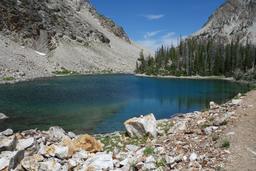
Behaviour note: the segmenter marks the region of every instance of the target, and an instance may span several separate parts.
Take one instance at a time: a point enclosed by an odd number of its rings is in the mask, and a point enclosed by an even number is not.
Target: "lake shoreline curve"
[[[232,156],[237,155],[232,151],[234,146],[243,141],[233,143],[232,138],[236,136],[236,132],[232,132],[233,125],[239,125],[242,117],[241,111],[246,111],[256,107],[252,104],[248,104],[249,100],[255,97],[256,91],[253,90],[244,95],[239,94],[231,100],[221,105],[210,101],[209,110],[203,111],[197,111],[175,116],[169,119],[155,120],[153,114],[130,119],[124,123],[128,133],[124,132],[116,132],[108,134],[99,134],[91,136],[86,134],[82,135],[76,135],[71,132],[65,132],[61,127],[52,127],[47,131],[42,131],[35,129],[14,133],[10,128],[0,133],[0,170],[4,169],[37,170],[43,169],[50,170],[113,170],[117,171],[134,169],[141,170],[164,170],[168,169],[179,170],[207,170],[211,171],[225,168],[227,163],[232,164]],[[251,112],[246,115],[252,115]]]

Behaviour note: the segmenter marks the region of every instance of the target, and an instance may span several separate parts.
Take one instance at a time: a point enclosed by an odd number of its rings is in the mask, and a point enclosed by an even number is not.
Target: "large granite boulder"
[[[150,114],[146,116],[142,116],[138,118],[136,117],[130,119],[126,121],[125,122],[124,124],[126,129],[128,133],[131,137],[142,137],[147,135],[152,137],[156,137],[157,135],[157,122],[153,114]]]
[[[48,132],[50,139],[50,140],[55,141],[61,141],[66,135],[65,131],[60,127],[56,126],[52,127],[50,127],[48,131]]]
[[[35,143],[35,139],[32,137],[24,139],[19,139],[17,142],[16,149],[19,150],[26,150],[28,148],[32,147]]]
[[[8,136],[10,137],[4,136],[0,136],[0,152],[3,151],[10,151],[14,149],[16,144],[17,139],[15,135],[11,136]]]
[[[24,151],[3,151],[0,155],[0,170],[4,170],[4,169],[8,170],[15,169],[16,167],[19,163],[24,157]]]

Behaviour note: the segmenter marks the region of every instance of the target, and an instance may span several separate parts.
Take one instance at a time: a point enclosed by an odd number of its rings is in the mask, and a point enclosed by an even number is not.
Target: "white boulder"
[[[62,169],[62,167],[60,163],[54,159],[49,159],[49,160],[42,162],[39,163],[39,170],[42,171],[61,171]]]
[[[63,159],[68,158],[69,154],[69,148],[66,146],[60,146],[54,145],[54,150],[55,156],[61,159]]]
[[[19,163],[24,157],[24,151],[5,151],[0,154],[0,170],[3,170],[7,168],[7,170],[15,169],[16,167]]]
[[[131,137],[135,136],[138,137],[142,137],[146,135],[148,135],[152,137],[156,137],[157,135],[157,122],[153,114],[150,114],[146,116],[142,116],[139,118],[132,118],[126,121],[125,122],[124,124],[128,133]]]
[[[233,105],[239,105],[241,103],[241,99],[233,99],[232,102]]]
[[[3,135],[8,136],[13,135],[13,130],[11,129],[6,129],[6,130],[0,133],[0,135]]]
[[[36,154],[32,156],[28,156],[24,158],[21,162],[21,166],[25,169],[31,171],[29,170],[34,171],[38,170],[40,160],[41,161],[43,161],[44,158],[40,155]]]
[[[19,139],[17,143],[16,148],[18,150],[26,150],[28,148],[32,147],[34,145],[35,141],[35,140],[32,136],[31,138],[23,139]]]
[[[187,121],[185,120],[181,120],[177,121],[177,122],[173,127],[172,126],[168,132],[169,133],[175,134],[176,133],[181,131],[185,131],[187,128]]]
[[[197,156],[198,157],[196,153],[193,152],[190,156],[190,158],[189,156],[190,161],[194,161],[197,160]]]
[[[102,152],[98,152],[100,153],[97,153],[92,157],[87,160],[86,161],[86,165],[91,168],[94,168],[96,170],[112,170],[114,166],[114,162],[113,161],[112,156],[111,154],[107,154]]]
[[[50,137],[51,140],[55,141],[59,141],[63,139],[65,137],[66,137],[65,131],[60,127],[56,126],[52,127],[50,127],[48,131],[48,133]]]
[[[15,148],[16,140],[17,140],[15,135],[7,137],[5,136],[0,136],[0,152],[3,151],[11,151]]]

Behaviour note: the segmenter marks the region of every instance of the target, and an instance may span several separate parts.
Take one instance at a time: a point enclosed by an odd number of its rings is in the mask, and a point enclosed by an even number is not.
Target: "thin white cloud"
[[[148,32],[144,35],[144,39],[148,39],[157,35],[163,31],[161,30],[155,30],[157,31]]]
[[[147,37],[144,36],[144,39],[136,41],[139,44],[145,47],[155,51],[156,50],[163,45],[166,46],[172,46],[170,45],[176,46],[178,45],[179,37],[181,37],[177,35],[173,32],[169,32],[159,37],[153,37],[155,36]],[[182,37],[183,39],[186,37]]]
[[[148,19],[149,20],[157,20],[162,18],[166,15],[162,14],[148,14],[146,15],[141,15],[144,17]]]

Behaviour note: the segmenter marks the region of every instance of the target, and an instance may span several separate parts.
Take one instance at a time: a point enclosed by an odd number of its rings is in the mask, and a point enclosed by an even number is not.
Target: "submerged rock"
[[[135,136],[138,137],[142,137],[146,135],[148,135],[152,137],[156,137],[157,135],[157,122],[153,114],[149,114],[149,115],[143,117],[143,116],[139,118],[133,118],[126,121],[125,122],[124,124],[128,133],[131,137]]]
[[[0,114],[0,120],[3,120],[8,118],[5,114],[1,113]]]

